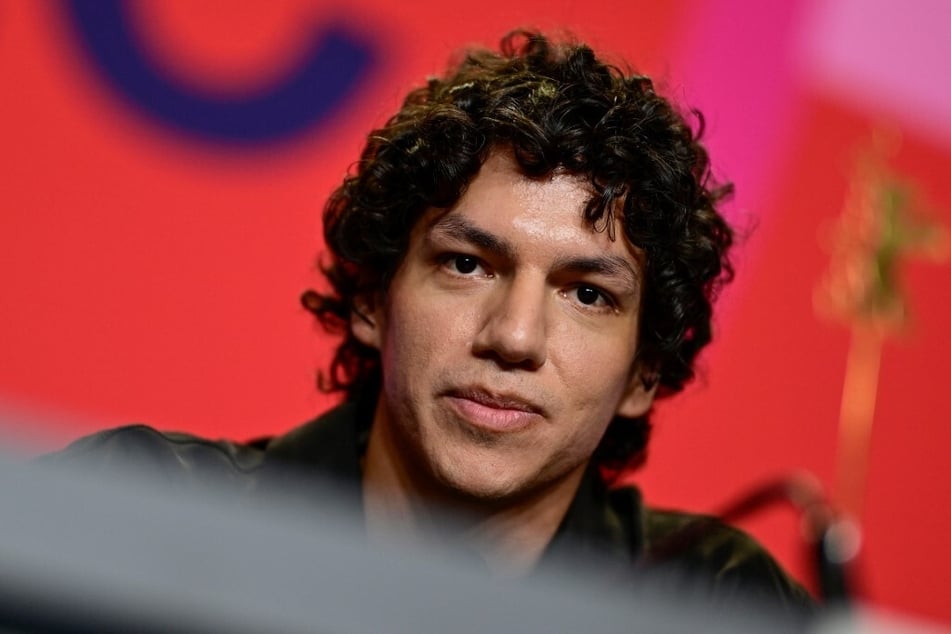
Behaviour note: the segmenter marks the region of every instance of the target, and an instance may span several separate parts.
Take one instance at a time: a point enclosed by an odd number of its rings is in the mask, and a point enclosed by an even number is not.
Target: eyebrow
[[[556,270],[582,274],[597,274],[619,279],[620,282],[629,286],[633,292],[639,288],[640,275],[628,260],[620,256],[612,255],[600,255],[591,257],[579,256],[568,256],[557,259],[552,267]],[[510,259],[515,259],[517,252],[515,246],[506,240],[477,227],[462,217],[455,215],[446,215],[437,220],[430,228],[431,233],[437,232],[481,248],[500,256]]]
[[[466,242],[500,256],[510,259],[514,259],[516,255],[516,248],[508,241],[475,226],[462,217],[455,215],[448,215],[442,217],[432,225],[431,232],[440,232],[451,238]]]
[[[640,277],[629,261],[622,257],[610,255],[603,255],[594,257],[567,257],[556,260],[554,268],[564,271],[586,274],[597,274],[619,279],[622,283],[630,286],[632,290],[636,290],[639,286]]]

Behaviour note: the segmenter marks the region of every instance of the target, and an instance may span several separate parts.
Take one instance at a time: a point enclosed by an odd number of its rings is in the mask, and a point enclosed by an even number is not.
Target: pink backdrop
[[[893,162],[948,219],[951,134],[949,74],[951,5],[940,0],[906,2],[685,0],[671,1],[484,0],[470,5],[418,1],[130,2],[125,29],[160,77],[174,81],[146,86],[161,102],[169,85],[214,106],[274,91],[280,79],[293,76],[328,23],[351,49],[352,69],[336,79],[348,87],[327,112],[307,111],[293,130],[279,130],[293,115],[283,115],[255,141],[211,129],[226,119],[216,108],[191,127],[174,122],[176,101],[160,112],[135,100],[133,83],[150,75],[121,69],[129,56],[108,48],[97,59],[88,44],[112,37],[99,18],[84,17],[83,3],[0,0],[0,67],[5,85],[0,113],[0,289],[0,407],[40,422],[38,429],[6,428],[10,440],[48,449],[96,428],[136,421],[208,435],[241,438],[288,429],[331,403],[312,387],[316,368],[324,364],[331,344],[297,304],[300,291],[314,283],[321,203],[359,151],[364,133],[384,120],[405,90],[442,68],[450,51],[465,43],[490,44],[515,25],[564,28],[655,76],[668,96],[705,110],[716,171],[736,182],[738,193],[729,213],[751,231],[738,256],[739,277],[722,302],[718,341],[705,356],[700,380],[682,396],[659,407],[650,461],[633,476],[653,504],[711,510],[766,477],[805,468],[833,487],[838,411],[849,333],[814,317],[811,294],[828,261],[818,238],[821,224],[841,212],[855,153],[881,125],[900,130],[903,142]],[[945,587],[951,561],[948,456],[951,358],[948,264],[912,263],[905,272],[915,318],[909,333],[884,347],[868,478],[861,593],[874,603],[951,622]],[[775,511],[745,523],[801,578],[808,577],[793,512]],[[118,64],[112,76],[102,60]]]

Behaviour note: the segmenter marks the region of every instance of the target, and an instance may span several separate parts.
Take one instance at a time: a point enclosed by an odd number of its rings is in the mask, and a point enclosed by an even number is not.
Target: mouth
[[[445,396],[458,416],[473,426],[492,432],[516,432],[544,420],[544,410],[540,405],[519,395],[508,393],[497,393],[478,387],[450,390]]]

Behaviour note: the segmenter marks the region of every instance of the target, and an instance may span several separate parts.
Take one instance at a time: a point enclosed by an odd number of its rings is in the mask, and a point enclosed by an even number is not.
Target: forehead
[[[619,212],[604,220],[597,229],[584,219],[584,210],[595,193],[585,176],[558,171],[543,177],[529,177],[523,174],[512,156],[505,152],[494,152],[487,160],[455,205],[449,209],[432,210],[423,219],[418,228],[433,234],[449,233],[462,222],[488,232],[511,245],[513,250],[552,255],[578,252],[587,254],[606,253],[622,256],[639,265],[642,258],[641,251],[629,243],[623,230]],[[607,222],[614,222],[613,231],[608,231],[603,225]]]

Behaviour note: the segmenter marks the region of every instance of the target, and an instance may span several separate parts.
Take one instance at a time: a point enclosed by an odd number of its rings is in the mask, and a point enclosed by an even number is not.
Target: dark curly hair
[[[503,38],[500,52],[471,50],[446,74],[409,93],[398,113],[370,135],[358,165],[329,199],[323,215],[325,240],[330,252],[321,268],[333,287],[330,293],[305,292],[302,302],[329,332],[344,335],[327,374],[321,374],[320,385],[323,390],[346,390],[349,399],[375,398],[382,382],[379,353],[357,341],[348,328],[357,295],[386,288],[406,252],[412,228],[426,209],[450,207],[457,201],[492,151],[510,151],[527,177],[541,177],[558,170],[585,176],[594,192],[583,213],[593,230],[608,230],[614,240],[614,214],[618,215],[627,239],[645,253],[642,311],[637,362],[647,387],[658,383],[659,396],[679,391],[692,376],[695,356],[711,339],[712,302],[719,286],[733,276],[728,257],[733,232],[715,207],[732,187],[712,182],[706,150],[699,143],[704,121],[699,112],[692,111],[698,122],[696,133],[666,99],[656,94],[651,79],[602,63],[587,45],[553,42],[539,33],[518,31]],[[646,418],[636,419],[613,419],[593,458],[600,467],[614,469],[643,461],[650,428]]]

